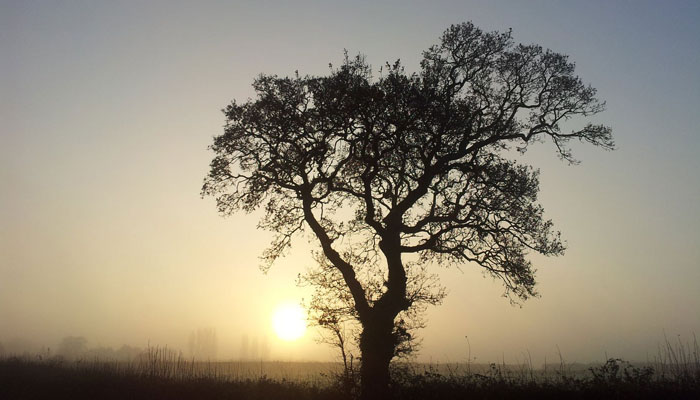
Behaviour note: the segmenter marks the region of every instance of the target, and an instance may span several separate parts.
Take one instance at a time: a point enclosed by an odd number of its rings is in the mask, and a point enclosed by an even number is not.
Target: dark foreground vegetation
[[[590,368],[586,376],[572,376],[556,373],[550,376],[536,376],[530,371],[522,371],[518,373],[504,373],[502,367],[493,364],[487,374],[450,375],[426,373],[420,374],[409,374],[397,380],[392,392],[397,399],[628,399],[700,399],[700,377],[697,373],[693,376],[681,377],[657,376],[651,367],[635,367],[625,361],[617,359],[610,359],[604,365]]]
[[[151,348],[142,358],[128,362],[111,362],[95,360],[68,361],[58,357],[7,357],[0,359],[0,399],[290,399],[354,399],[360,394],[355,370],[330,369],[314,378],[301,375],[282,377],[270,370],[275,379],[270,378],[260,370],[260,375],[247,377],[232,370],[236,363],[205,363],[189,361],[170,352]],[[397,399],[700,399],[700,358],[696,344],[680,352],[668,346],[662,356],[644,364],[632,364],[620,359],[611,358],[601,365],[589,366],[567,365],[563,362],[553,367],[535,370],[530,362],[519,366],[505,365],[442,365],[396,364],[392,370],[391,398]]]
[[[340,378],[325,384],[284,380],[274,380],[264,377],[252,379],[234,379],[220,375],[195,375],[179,377],[122,368],[114,363],[66,363],[54,360],[45,361],[16,358],[8,358],[0,361],[0,399],[345,399],[352,399],[357,392],[357,386]],[[617,359],[610,359],[603,365],[590,369],[587,376],[578,377],[556,374],[549,378],[539,377],[523,374],[504,373],[501,367],[494,365],[486,374],[476,373],[462,375],[437,373],[429,370],[418,373],[408,368],[395,368],[392,390],[394,399],[662,399],[700,399],[700,377],[698,373],[677,375],[659,375],[650,367],[636,367]]]
[[[330,387],[284,381],[275,381],[265,378],[237,380],[214,376],[179,378],[145,374],[114,368],[110,365],[66,366],[59,363],[30,361],[14,358],[0,361],[0,399],[145,399],[322,399],[332,399],[343,398],[343,394]]]

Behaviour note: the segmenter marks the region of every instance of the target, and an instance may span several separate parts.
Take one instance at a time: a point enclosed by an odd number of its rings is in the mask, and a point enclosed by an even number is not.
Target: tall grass
[[[652,360],[651,365],[657,374],[663,378],[669,376],[672,380],[689,381],[700,381],[700,348],[695,334],[694,333],[692,342],[683,342],[679,336],[675,342],[672,342],[665,336],[664,344],[659,345],[658,353],[656,357]]]
[[[393,391],[399,399],[431,399],[454,398],[456,393],[469,394],[470,398],[478,399],[521,398],[565,398],[586,399],[590,398],[641,399],[700,399],[700,353],[697,340],[694,335],[692,342],[672,342],[665,338],[656,357],[650,361],[633,363],[617,358],[609,358],[604,363],[591,364],[566,363],[560,353],[558,363],[550,364],[538,369],[534,367],[529,352],[521,363],[508,365],[504,362],[487,364],[460,363],[446,364],[406,364],[396,365],[393,372]]]

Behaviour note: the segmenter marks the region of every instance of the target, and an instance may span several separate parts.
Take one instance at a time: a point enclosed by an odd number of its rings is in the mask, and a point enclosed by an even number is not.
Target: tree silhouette
[[[376,79],[362,56],[348,58],[326,76],[259,76],[253,83],[257,98],[242,104],[234,102],[224,109],[227,121],[223,134],[215,138],[211,149],[216,153],[201,193],[216,197],[219,211],[225,215],[240,211],[266,210],[259,226],[277,233],[263,257],[270,264],[285,252],[293,236],[306,230],[320,246],[319,267],[306,277],[319,288],[316,299],[319,320],[335,324],[340,316],[356,319],[361,326],[360,338],[362,398],[380,398],[388,393],[389,363],[410,341],[411,316],[427,305],[439,303],[444,294],[428,270],[434,264],[475,264],[503,282],[506,295],[518,302],[536,294],[534,270],[526,255],[530,250],[545,255],[561,255],[565,249],[550,220],[543,219],[543,208],[537,203],[538,171],[512,161],[512,151],[524,152],[535,140],[550,139],[562,159],[575,163],[568,145],[573,138],[607,149],[614,148],[610,127],[588,123],[568,131],[568,125],[581,124],[584,118],[602,111],[605,105],[595,98],[596,90],[580,81],[567,57],[535,45],[515,45],[509,33],[484,32],[468,22],[447,28],[438,44],[424,52],[420,73],[407,74],[400,63],[387,64]]]

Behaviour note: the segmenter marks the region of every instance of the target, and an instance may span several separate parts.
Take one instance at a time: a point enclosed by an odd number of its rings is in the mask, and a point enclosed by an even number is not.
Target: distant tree
[[[115,351],[115,356],[116,360],[123,361],[130,361],[136,359],[142,352],[143,354],[143,349],[127,345],[123,345]]]
[[[216,360],[218,343],[215,329],[209,328],[201,328],[191,333],[188,341],[190,354],[194,359],[203,360]]]
[[[251,343],[250,352],[250,359],[253,360],[257,360],[258,358],[259,345],[258,344],[258,337],[254,336]]]
[[[249,356],[249,342],[248,335],[244,334],[242,337],[241,344],[240,359],[243,360],[248,360]]]
[[[116,351],[111,347],[99,346],[101,347],[90,348],[86,350],[84,354],[85,358],[98,360],[109,361],[117,360]]]
[[[6,355],[11,356],[28,356],[34,354],[37,350],[37,346],[28,340],[23,338],[17,337],[13,337],[4,342],[4,351]]]
[[[83,337],[67,336],[62,339],[58,347],[57,354],[64,357],[68,359],[76,359],[84,356],[87,351],[87,339]]]
[[[260,345],[260,360],[269,360],[270,356],[270,351],[271,351],[267,335],[263,335]]]
[[[313,307],[319,320],[349,318],[359,322],[360,373],[363,398],[382,398],[388,391],[390,361],[401,351],[410,351],[414,318],[425,306],[439,303],[445,295],[428,268],[434,264],[475,264],[503,282],[506,295],[518,302],[536,294],[534,270],[526,256],[530,250],[547,256],[562,255],[565,247],[537,202],[538,171],[512,161],[513,149],[524,153],[531,143],[549,138],[562,160],[574,162],[568,143],[574,138],[609,150],[614,147],[610,127],[582,121],[605,107],[595,96],[596,91],[574,74],[574,66],[567,57],[535,45],[514,45],[510,33],[484,32],[468,22],[447,28],[439,43],[423,53],[420,73],[407,74],[399,61],[385,67],[376,79],[361,55],[331,70],[329,76],[260,76],[252,83],[258,98],[239,104],[234,101],[224,111],[227,121],[223,134],[215,138],[211,149],[216,153],[201,193],[216,197],[219,211],[225,215],[262,208],[266,211],[259,226],[277,233],[265,254],[266,267],[284,253],[297,233],[309,230],[320,246],[319,266],[306,277],[318,290]]]

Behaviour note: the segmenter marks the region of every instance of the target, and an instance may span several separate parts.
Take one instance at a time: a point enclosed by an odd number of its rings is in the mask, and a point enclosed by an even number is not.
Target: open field
[[[151,347],[141,358],[127,362],[92,360],[67,361],[57,357],[6,357],[0,360],[0,398],[7,399],[351,399],[357,394],[356,370],[344,376],[341,364],[335,363],[269,362],[199,362],[189,361],[171,351]],[[632,364],[619,359],[610,359],[605,364],[591,365],[561,363],[543,368],[534,368],[529,362],[522,365],[453,363],[446,364],[398,363],[394,365],[392,391],[396,399],[437,399],[468,398],[479,399],[528,398],[551,399],[569,398],[580,399],[598,398],[635,399],[700,399],[700,360],[696,343],[694,347],[676,348],[668,346],[652,361],[642,364]]]

